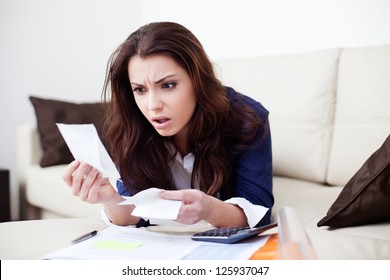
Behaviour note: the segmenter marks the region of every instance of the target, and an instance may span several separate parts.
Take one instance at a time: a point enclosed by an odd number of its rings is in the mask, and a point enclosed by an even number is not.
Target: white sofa
[[[344,186],[370,155],[379,148],[390,132],[390,45],[351,49],[335,49],[306,53],[281,56],[234,58],[216,61],[216,69],[222,81],[235,89],[260,101],[270,112],[270,121],[273,146],[274,186],[275,204],[273,208],[273,220],[284,205],[296,209],[303,224],[320,259],[390,259],[390,222],[337,229],[330,229],[326,227],[317,227],[317,222],[324,217]],[[100,206],[82,203],[69,192],[60,175],[65,165],[41,168],[38,164],[42,152],[39,141],[36,125],[32,123],[21,126],[18,131],[18,159],[20,184],[25,191],[27,201],[30,206],[40,218],[57,217],[100,217]]]

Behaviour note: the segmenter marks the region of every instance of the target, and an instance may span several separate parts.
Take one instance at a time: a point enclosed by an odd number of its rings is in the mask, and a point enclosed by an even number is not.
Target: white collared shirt
[[[170,167],[173,175],[173,179],[175,184],[175,187],[180,190],[187,189],[191,188],[191,180],[192,174],[195,158],[193,154],[191,153],[183,157],[177,152],[175,156],[175,160],[170,163]]]

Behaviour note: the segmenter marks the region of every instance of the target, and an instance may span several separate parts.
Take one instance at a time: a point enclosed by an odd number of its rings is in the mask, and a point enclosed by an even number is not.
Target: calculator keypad
[[[225,227],[212,229],[197,233],[192,235],[191,239],[198,241],[218,242],[221,243],[233,243],[250,237],[255,236],[269,229],[277,226],[277,224],[275,223],[256,228],[244,227]]]
[[[195,234],[197,236],[230,236],[230,235],[238,233],[240,231],[249,229],[249,227],[228,227],[226,228],[218,228],[210,230]]]

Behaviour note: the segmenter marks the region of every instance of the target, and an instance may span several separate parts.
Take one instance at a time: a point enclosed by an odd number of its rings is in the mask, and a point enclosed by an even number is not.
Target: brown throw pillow
[[[380,148],[371,155],[345,186],[338,197],[328,211],[327,215],[317,223],[318,226],[328,226],[336,228],[361,225],[382,222],[390,220],[390,134]]]
[[[40,161],[40,166],[45,167],[62,164],[68,164],[74,159],[61,134],[55,123],[78,124],[94,124],[100,137],[101,137],[103,143],[108,149],[108,143],[103,136],[102,125],[103,127],[103,117],[104,115],[102,103],[83,103],[79,104],[57,100],[38,98],[39,97],[30,96],[30,100],[34,108],[36,116],[38,130],[43,151],[43,155]]]

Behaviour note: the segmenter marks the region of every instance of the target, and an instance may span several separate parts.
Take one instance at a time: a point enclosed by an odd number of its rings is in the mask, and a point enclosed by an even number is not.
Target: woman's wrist
[[[111,198],[112,199],[107,200],[103,202],[102,203],[103,207],[109,206],[108,207],[116,205],[114,206],[116,206],[120,203],[126,200],[125,199],[125,198],[120,195],[120,194],[116,192]]]
[[[243,210],[239,207],[235,205],[229,204],[231,203],[226,203],[212,196],[208,196],[205,205],[206,212],[204,220],[216,227],[224,227],[247,226],[247,221],[246,216]]]
[[[119,194],[109,201],[102,203],[103,208],[106,213],[107,216],[112,223],[123,226],[137,224],[140,218],[131,215],[132,211],[133,211],[134,207],[133,205],[118,205],[119,203],[124,201],[125,199],[121,196]]]

